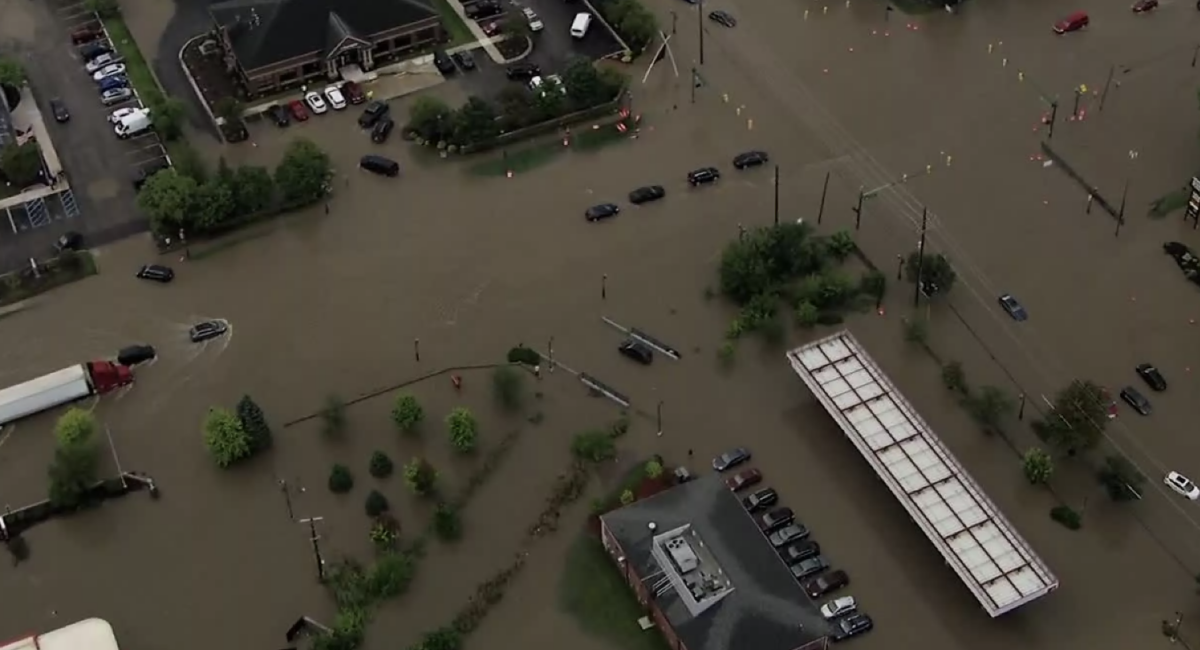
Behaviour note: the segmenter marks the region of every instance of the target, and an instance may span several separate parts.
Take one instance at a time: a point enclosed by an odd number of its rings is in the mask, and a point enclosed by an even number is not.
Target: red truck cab
[[[103,394],[133,383],[134,377],[132,370],[128,367],[108,361],[94,361],[86,363],[86,366],[92,387],[96,394]]]

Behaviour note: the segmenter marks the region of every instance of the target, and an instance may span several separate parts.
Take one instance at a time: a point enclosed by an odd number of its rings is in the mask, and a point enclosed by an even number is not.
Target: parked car
[[[189,336],[192,342],[200,342],[215,338],[224,334],[228,331],[228,325],[224,321],[218,320],[208,320],[195,324],[189,331]]]
[[[721,10],[715,10],[708,14],[709,19],[727,28],[732,28],[736,26],[737,22],[735,18],[728,12]]]
[[[75,30],[69,35],[73,44],[78,45],[89,43],[104,36],[104,32],[101,28],[88,27]]]
[[[511,65],[506,68],[506,75],[508,79],[513,80],[524,81],[540,75],[541,71],[538,65],[531,63],[520,63]]]
[[[803,584],[803,588],[810,598],[815,599],[844,587],[848,585],[850,581],[847,573],[841,570],[835,570],[807,581]]]
[[[713,167],[704,167],[687,173],[687,180],[690,185],[694,187],[703,184],[715,183],[720,177],[719,171]]]
[[[749,450],[743,447],[738,447],[724,453],[712,460],[712,468],[718,472],[723,472],[734,467],[750,460],[751,456]]]
[[[122,63],[114,63],[105,66],[96,71],[91,75],[96,82],[101,82],[103,79],[119,75],[123,75],[126,71],[126,65]]]
[[[380,121],[376,123],[371,133],[371,139],[374,143],[379,144],[386,142],[396,123],[389,117],[384,116]]]
[[[1116,401],[1108,390],[1109,389],[1101,387],[1100,392],[1100,396],[1108,419],[1115,419],[1118,415],[1118,406]]]
[[[439,49],[434,51],[434,62],[436,69],[444,75],[448,75],[454,73],[457,69],[453,61],[443,50]]]
[[[101,93],[118,88],[129,88],[128,78],[123,75],[117,75],[104,78],[99,83],[98,87]]]
[[[631,338],[621,343],[618,349],[619,353],[644,365],[650,365],[653,361],[653,351],[647,346],[641,342]]]
[[[89,62],[103,55],[111,54],[113,51],[111,44],[106,41],[96,41],[86,44],[78,50],[81,57],[85,62]]]
[[[799,523],[794,522],[769,535],[768,539],[773,546],[778,549],[783,547],[791,543],[801,540],[809,536],[810,532],[806,527]]]
[[[769,532],[792,523],[795,517],[792,509],[785,507],[780,507],[769,510],[758,518],[758,524],[762,530]]]
[[[1171,489],[1181,495],[1191,500],[1195,500],[1200,499],[1200,488],[1188,478],[1177,472],[1171,471],[1165,476],[1164,483]]]
[[[348,104],[339,87],[335,85],[329,85],[323,91],[329,105],[335,110],[342,110],[346,108]]]
[[[795,563],[810,557],[820,555],[821,551],[820,545],[815,541],[806,539],[802,541],[791,544],[782,549],[780,553],[786,563],[791,564]]]
[[[559,75],[548,75],[544,76],[534,76],[529,81],[530,90],[539,94],[543,94],[556,88],[560,93],[565,95],[567,92],[565,85]]]
[[[662,186],[656,185],[651,185],[638,188],[629,193],[629,199],[630,203],[637,205],[658,200],[665,197],[665,190]]]
[[[162,283],[168,283],[172,281],[174,277],[174,272],[170,267],[154,264],[142,266],[135,276],[139,278],[150,280]]]
[[[277,104],[268,108],[266,112],[270,119],[274,122],[276,126],[281,128],[289,126],[290,122],[289,111],[282,106]]]
[[[829,568],[828,562],[820,555],[805,559],[789,567],[791,573],[798,581],[817,574]]]
[[[839,642],[870,631],[873,627],[873,621],[869,616],[859,613],[855,613],[839,620],[833,629],[833,633],[832,637],[835,642]]]
[[[104,53],[89,60],[85,65],[85,70],[89,75],[94,73],[109,65],[111,65],[118,62],[113,53]]]
[[[1120,391],[1121,398],[1131,406],[1135,411],[1144,416],[1150,415],[1152,411],[1152,407],[1148,399],[1131,386],[1127,386]]]
[[[998,301],[1003,310],[1014,320],[1020,322],[1027,320],[1028,316],[1027,312],[1017,299],[1010,294],[1004,294],[998,297]]]
[[[395,177],[399,175],[400,168],[397,162],[386,157],[375,155],[365,155],[360,158],[359,167],[373,173],[389,177]]]
[[[1147,13],[1159,7],[1159,0],[1139,0],[1132,5],[1132,11],[1135,13]]]
[[[761,482],[763,478],[761,471],[755,468],[751,468],[737,473],[725,480],[726,484],[729,489],[735,492],[757,484]]]
[[[824,618],[828,620],[833,620],[857,611],[857,604],[854,596],[844,596],[833,599],[821,606],[820,610]]]
[[[1135,367],[1136,373],[1155,391],[1160,392],[1165,391],[1167,387],[1167,383],[1165,379],[1157,368],[1150,364],[1141,364]]]
[[[352,106],[364,103],[367,99],[366,95],[360,85],[353,81],[346,81],[342,87],[342,93]]]
[[[320,94],[314,91],[310,91],[304,94],[304,100],[311,112],[315,114],[325,114],[328,110],[328,106]]]
[[[1087,13],[1082,11],[1073,13],[1054,24],[1053,31],[1060,35],[1086,28],[1090,24],[1090,19]]]
[[[465,71],[472,71],[476,69],[476,63],[473,54],[468,50],[463,50],[451,55],[451,56],[457,66]]]
[[[67,123],[70,119],[70,114],[64,102],[58,98],[52,98],[50,102],[51,111],[57,123]]]
[[[103,105],[108,106],[119,104],[132,98],[133,94],[131,89],[122,86],[102,91],[100,98]]]
[[[83,237],[81,233],[74,231],[70,231],[60,236],[55,243],[55,248],[56,252],[69,251],[79,251],[82,247],[83,241]]]
[[[152,346],[144,344],[138,344],[125,347],[118,351],[116,359],[118,364],[126,366],[134,366],[151,360],[156,357],[156,351]]]
[[[528,7],[522,8],[522,13],[529,26],[530,32],[541,32],[544,28],[544,24],[534,10]]]
[[[616,204],[609,203],[595,205],[589,208],[585,212],[585,219],[590,222],[603,220],[618,215],[620,210]]]
[[[365,128],[370,128],[383,118],[388,115],[390,108],[388,104],[380,101],[372,101],[366,105],[357,121],[360,127]]]
[[[124,107],[115,110],[110,113],[107,118],[109,122],[115,125],[120,123],[127,117],[142,109],[138,107]]]
[[[467,17],[472,20],[478,20],[498,15],[503,13],[503,9],[499,2],[491,0],[483,0],[474,4],[470,4],[465,7],[465,13]]]
[[[765,488],[756,491],[743,499],[743,506],[751,513],[756,512],[771,506],[778,502],[778,493],[772,488]]]
[[[735,156],[733,160],[733,165],[736,169],[741,170],[750,167],[759,166],[768,162],[769,157],[767,153],[762,151],[748,151]]]

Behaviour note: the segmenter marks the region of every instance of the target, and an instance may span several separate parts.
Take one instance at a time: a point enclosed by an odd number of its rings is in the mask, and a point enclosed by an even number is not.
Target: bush
[[[346,425],[346,403],[341,397],[335,394],[332,394],[327,397],[325,405],[321,412],[322,428],[323,434],[329,437],[338,437],[345,431]]]
[[[522,375],[511,366],[502,366],[495,369],[492,374],[493,390],[497,400],[504,409],[511,411],[516,411],[520,409],[524,400],[524,387]]]
[[[736,359],[736,347],[732,341],[725,341],[717,348],[717,358],[719,363],[723,369],[728,370],[732,368]]]
[[[941,375],[944,387],[949,390],[964,396],[968,394],[969,390],[964,371],[961,363],[957,361],[951,361],[942,367]]]
[[[427,461],[419,458],[414,458],[404,466],[404,478],[405,482],[415,494],[423,496],[432,494],[435,488],[437,472]]]
[[[424,419],[424,411],[420,404],[414,396],[407,394],[402,394],[397,397],[391,413],[392,420],[402,434],[413,434],[417,432],[421,423]]]
[[[628,433],[631,423],[628,415],[622,414],[618,419],[613,422],[611,429],[611,436],[614,438],[618,438],[623,436]]]
[[[438,504],[433,517],[433,529],[438,538],[444,541],[453,541],[459,539],[462,534],[462,523],[458,510],[453,506],[444,502]]]
[[[270,448],[273,441],[272,433],[262,410],[249,395],[244,395],[236,406],[236,412],[248,437],[252,452],[256,453]]]
[[[391,459],[383,451],[376,451],[371,454],[369,465],[369,472],[371,476],[381,479],[389,477],[393,473],[394,465]]]
[[[1047,483],[1053,474],[1054,467],[1052,457],[1045,451],[1038,448],[1030,448],[1023,456],[1023,472],[1030,484],[1038,485]]]
[[[830,255],[839,262],[844,260],[852,254],[856,246],[853,237],[849,231],[843,230],[833,234],[828,241],[827,249]]]
[[[620,501],[622,505],[628,505],[634,502],[635,498],[633,491],[629,489],[624,489],[620,496]]]
[[[614,458],[616,454],[615,442],[607,432],[594,430],[576,434],[572,439],[571,450],[575,457],[581,460],[593,462],[600,462]]]
[[[416,564],[411,553],[393,551],[382,554],[376,561],[369,573],[365,576],[366,590],[371,597],[378,600],[392,598],[405,592],[409,586],[415,574]]]
[[[796,307],[795,316],[796,325],[803,328],[811,328],[815,326],[820,316],[820,312],[816,306],[810,302],[803,301]]]
[[[1054,507],[1050,511],[1050,517],[1054,520],[1070,530],[1079,530],[1082,525],[1082,515],[1068,506],[1064,505]]]
[[[644,471],[646,476],[651,479],[658,479],[663,473],[663,465],[657,461],[651,460],[646,463]]]
[[[530,366],[540,365],[541,361],[540,355],[533,349],[520,345],[509,350],[507,357],[508,363],[521,363]]]
[[[375,518],[388,511],[390,506],[387,499],[383,494],[376,490],[372,490],[367,497],[364,505],[366,513],[368,517]]]
[[[57,447],[69,447],[81,444],[87,444],[92,441],[96,427],[95,417],[89,412],[72,406],[57,420],[54,429]]]
[[[399,538],[399,527],[394,518],[385,514],[377,516],[375,521],[372,525],[369,536],[372,543],[377,551],[387,551],[393,549]]]
[[[445,626],[424,634],[418,646],[421,650],[460,650],[462,646],[462,638],[460,633],[452,626]]]
[[[219,467],[226,468],[251,455],[252,451],[249,437],[245,431],[239,418],[230,409],[212,408],[207,415],[203,427],[205,445]]]
[[[337,494],[343,494],[348,492],[354,487],[354,480],[351,472],[349,468],[340,464],[336,464],[332,466],[328,481],[328,486],[329,490]]]
[[[477,423],[471,412],[466,407],[455,407],[446,418],[446,422],[452,446],[460,453],[468,453],[474,450],[477,444]]]

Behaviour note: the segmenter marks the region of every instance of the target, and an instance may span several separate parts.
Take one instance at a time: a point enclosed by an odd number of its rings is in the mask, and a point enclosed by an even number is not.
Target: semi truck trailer
[[[109,361],[92,361],[73,366],[0,390],[0,427],[20,419],[88,396],[103,394],[132,383],[134,378],[131,368]]]

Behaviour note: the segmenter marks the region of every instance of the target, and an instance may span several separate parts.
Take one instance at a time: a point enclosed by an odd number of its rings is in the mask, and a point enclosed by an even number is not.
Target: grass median
[[[476,40],[474,35],[462,18],[449,3],[451,0],[434,0],[434,5],[451,40],[450,46],[462,45]]]
[[[126,24],[118,17],[105,19],[103,22],[114,48],[124,61],[126,68],[126,76],[144,104],[150,103],[153,97],[161,97],[163,93],[147,62],[143,56]]]

